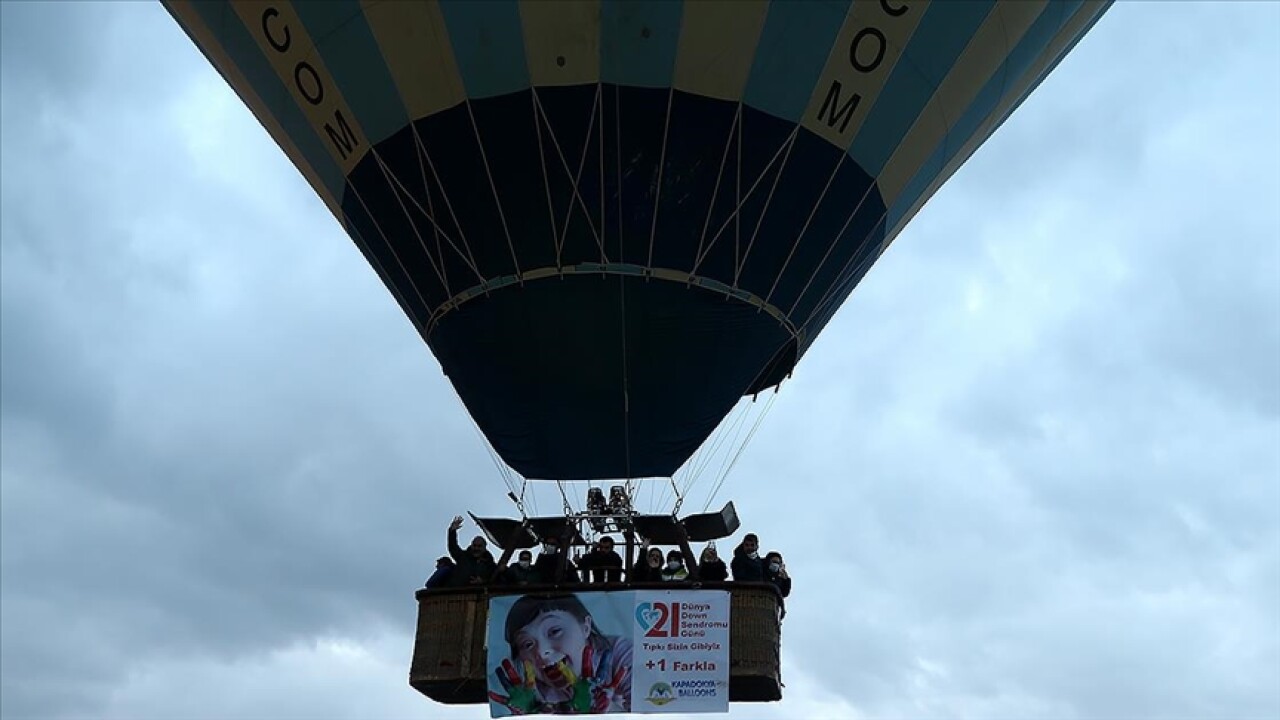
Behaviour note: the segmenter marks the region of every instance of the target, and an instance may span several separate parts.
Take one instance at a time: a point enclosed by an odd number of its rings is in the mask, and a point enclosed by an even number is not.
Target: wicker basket
[[[435,701],[448,704],[477,704],[487,702],[486,653],[487,612],[490,596],[526,593],[532,588],[458,588],[418,592],[418,624],[409,684]],[[774,701],[781,699],[779,595],[771,585],[760,583],[703,583],[700,589],[723,589],[731,592],[730,629],[730,701],[735,702],[755,702]],[[629,585],[576,585],[560,589],[568,591],[642,589],[674,589],[672,584],[646,584]]]

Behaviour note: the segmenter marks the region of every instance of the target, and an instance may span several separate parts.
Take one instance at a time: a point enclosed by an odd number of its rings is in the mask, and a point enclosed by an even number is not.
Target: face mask
[[[518,563],[521,568],[526,569],[530,568],[531,562],[528,560],[520,560]]]
[[[543,553],[548,554],[554,554],[557,549],[555,545],[549,544],[544,543],[542,549]]]
[[[781,567],[780,563],[776,562],[770,562],[768,566],[770,571],[775,573],[779,571]]]
[[[676,570],[680,568],[681,564],[677,561],[667,561],[667,568],[671,570]]]
[[[747,557],[753,560],[759,559],[759,557],[758,552],[752,552],[747,555]]]

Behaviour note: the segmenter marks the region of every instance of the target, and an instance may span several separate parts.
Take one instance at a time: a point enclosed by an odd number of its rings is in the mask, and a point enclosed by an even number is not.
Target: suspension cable
[[[769,412],[777,398],[778,394],[776,389],[767,402],[763,410],[757,417],[756,421],[746,438],[739,447],[737,452],[719,477],[702,509],[704,513],[709,509],[723,484],[762,424],[765,417]]]
[[[556,484],[562,497],[563,503],[563,510],[566,517],[571,516],[574,512],[564,488],[563,481],[557,479]]]

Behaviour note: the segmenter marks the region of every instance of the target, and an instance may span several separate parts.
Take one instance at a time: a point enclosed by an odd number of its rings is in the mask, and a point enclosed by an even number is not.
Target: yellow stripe
[[[340,204],[332,194],[255,91],[209,30],[189,0],[167,0],[166,4],[171,12],[178,17],[192,36],[197,46],[201,48],[224,78],[302,174],[338,221],[345,224]]]
[[[527,63],[531,83],[535,86],[556,86],[594,84],[600,80],[600,22],[601,12],[599,0],[522,0],[519,4]]]
[[[927,8],[928,0],[854,0],[842,26],[801,121],[802,126],[846,151],[871,109]]]
[[[1009,49],[1016,45],[1047,4],[1047,0],[1021,0],[1017,2],[997,4],[994,11],[983,23],[892,156],[879,177],[878,184],[886,205],[892,206],[905,186],[914,176],[1008,55]]]
[[[1100,0],[1087,0],[1061,29],[1054,39],[1019,80],[1017,85],[1007,91],[998,105],[969,140],[936,177],[895,226],[886,235],[882,247],[887,247],[921,208],[988,138],[995,129],[995,125],[1023,95],[1049,64],[1055,60],[1093,18],[1107,6]]]
[[[685,0],[673,84],[676,89],[699,95],[734,101],[741,100],[753,62],[756,48],[768,9],[768,3],[763,0],[751,0],[739,3],[721,2],[717,0]]]
[[[234,0],[231,5],[329,152],[344,174],[348,175],[370,147],[368,140],[323,62],[289,0],[276,0],[266,3],[249,0]]]
[[[461,104],[465,99],[465,89],[458,70],[446,25],[437,0],[418,2],[360,0],[365,17],[384,58],[411,120],[416,120]]]

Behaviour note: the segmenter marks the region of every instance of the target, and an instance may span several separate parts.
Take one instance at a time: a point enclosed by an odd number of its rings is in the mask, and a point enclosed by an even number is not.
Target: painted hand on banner
[[[507,695],[489,691],[489,699],[505,706],[515,714],[528,714],[540,710],[542,703],[537,694],[534,668],[532,663],[526,660],[521,662],[523,678],[517,671],[515,666],[510,659],[504,659],[501,666],[494,672]]]
[[[625,680],[630,669],[623,666],[609,676],[612,654],[612,649],[607,649],[602,656],[599,667],[603,677],[596,673],[594,661],[594,647],[589,642],[584,649],[582,661],[583,675],[577,678],[569,664],[562,659],[559,668],[573,689],[573,695],[570,705],[576,713],[603,713],[607,711],[613,697]]]

